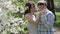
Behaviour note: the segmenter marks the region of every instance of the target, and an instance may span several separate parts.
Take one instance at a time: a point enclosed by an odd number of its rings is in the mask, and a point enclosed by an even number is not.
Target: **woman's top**
[[[34,24],[29,22],[27,25],[27,28],[29,32],[28,34],[37,34],[37,25]],[[32,19],[34,20],[35,18],[34,14]]]

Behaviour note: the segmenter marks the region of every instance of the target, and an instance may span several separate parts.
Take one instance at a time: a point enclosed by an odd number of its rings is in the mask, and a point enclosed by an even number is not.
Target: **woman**
[[[41,14],[38,14],[38,16],[35,18],[34,14],[35,6],[33,2],[31,1],[30,1],[26,3],[25,7],[27,7],[29,8],[25,10],[24,17],[27,21],[28,20],[29,23],[27,24],[27,28],[29,32],[28,34],[37,34],[37,25],[39,21],[39,16]]]

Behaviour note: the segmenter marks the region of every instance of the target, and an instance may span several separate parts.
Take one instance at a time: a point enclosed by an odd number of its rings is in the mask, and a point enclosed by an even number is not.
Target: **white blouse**
[[[27,28],[29,32],[29,34],[37,34],[37,25],[30,23],[28,23],[27,26]],[[35,16],[33,14],[33,20],[35,20]]]

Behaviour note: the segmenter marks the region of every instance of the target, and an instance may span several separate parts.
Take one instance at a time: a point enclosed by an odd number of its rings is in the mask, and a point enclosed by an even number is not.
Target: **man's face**
[[[41,3],[42,4],[38,5],[38,9],[39,11],[44,9],[45,8],[45,4]]]
[[[44,6],[43,5],[39,5],[38,8],[38,10],[43,10]]]

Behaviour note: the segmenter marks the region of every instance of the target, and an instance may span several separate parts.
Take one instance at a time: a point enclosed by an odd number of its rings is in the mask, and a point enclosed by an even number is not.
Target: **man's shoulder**
[[[49,16],[54,16],[53,12],[49,10],[48,9],[46,16],[48,15]]]
[[[48,10],[47,13],[48,14],[53,14],[54,15],[52,11]]]
[[[50,11],[49,10],[46,16],[50,17],[54,17],[55,19],[55,15]]]

